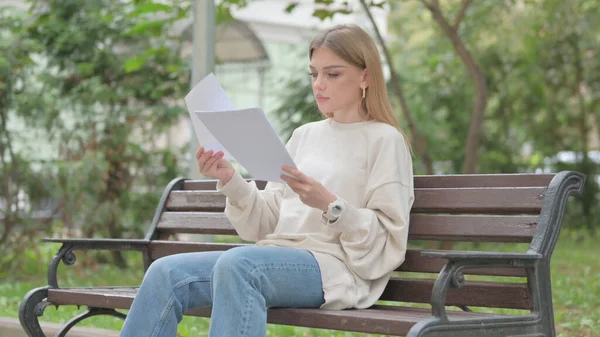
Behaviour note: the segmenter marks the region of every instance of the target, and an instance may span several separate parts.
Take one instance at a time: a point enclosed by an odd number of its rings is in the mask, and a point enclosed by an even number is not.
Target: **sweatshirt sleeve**
[[[256,242],[262,239],[267,235],[273,232],[279,220],[279,213],[281,202],[286,186],[284,183],[272,182],[268,182],[264,190],[259,190],[254,181],[248,182],[236,171],[228,183],[224,185],[217,184],[217,190],[226,196],[225,214],[234,227],[238,234],[243,240]],[[296,146],[296,133],[295,131],[286,145],[286,147],[293,159],[294,158]]]
[[[404,260],[407,248],[408,230],[410,212],[414,199],[412,161],[408,147],[403,137],[389,137],[381,141],[377,149],[374,162],[369,173],[367,191],[363,208],[348,204],[338,220],[327,225],[341,233],[340,239],[344,250],[347,255],[348,266],[362,278],[366,280],[373,280],[381,278],[397,268]]]

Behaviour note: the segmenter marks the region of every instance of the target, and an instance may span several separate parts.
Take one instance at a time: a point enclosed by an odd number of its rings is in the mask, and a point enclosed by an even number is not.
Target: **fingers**
[[[201,146],[197,151],[196,153],[196,157],[197,161],[198,161],[204,152],[204,147]]]
[[[302,183],[300,180],[294,177],[291,177],[287,175],[283,174],[281,174],[280,177],[289,185],[298,185]]]
[[[281,168],[284,169],[282,170],[293,176],[291,176],[284,174],[280,175],[281,179],[285,181],[292,189],[292,190],[298,194],[306,193],[310,189],[313,182],[309,177],[304,174],[299,170],[289,166],[285,165]]]
[[[219,162],[222,157],[223,159],[224,154],[222,151],[218,151],[217,153],[208,159],[204,165],[202,171],[201,169],[202,174],[204,172],[208,172],[212,169],[214,165],[218,165]]]
[[[209,150],[211,151],[204,152],[198,159],[198,163],[200,171],[203,171],[207,161],[213,156],[213,150]]]
[[[303,196],[306,192],[307,187],[305,182],[303,182],[293,177],[288,176],[284,174],[280,176],[295,193],[301,196]]]
[[[299,170],[289,166],[285,165],[282,167],[283,171],[284,171],[296,177],[296,179],[302,181],[306,181],[308,180],[306,175],[305,175],[300,171]]]

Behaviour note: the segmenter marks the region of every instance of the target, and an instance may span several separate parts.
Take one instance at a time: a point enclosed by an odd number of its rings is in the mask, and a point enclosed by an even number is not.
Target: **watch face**
[[[335,205],[332,209],[332,211],[333,215],[337,216],[341,212],[342,208],[341,206],[337,205]]]

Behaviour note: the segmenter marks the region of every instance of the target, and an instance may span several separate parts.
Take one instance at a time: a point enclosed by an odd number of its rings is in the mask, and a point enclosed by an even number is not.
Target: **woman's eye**
[[[309,73],[309,74],[313,79],[317,77],[317,74],[315,73],[311,73],[313,72]]]
[[[328,73],[328,76],[332,78],[338,77],[340,75],[337,73]]]

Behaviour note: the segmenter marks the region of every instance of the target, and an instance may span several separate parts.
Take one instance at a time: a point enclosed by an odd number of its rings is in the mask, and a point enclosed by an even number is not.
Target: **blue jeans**
[[[208,337],[228,337],[245,336],[262,337],[266,335],[266,309],[273,307],[299,307],[318,308],[324,303],[324,297],[319,266],[311,253],[306,250],[278,247],[247,246],[234,248],[223,252],[206,252],[177,254],[158,259],[148,269],[120,333],[120,337],[156,337],[161,336],[175,337],[177,333],[177,326],[188,309],[212,306],[211,320]]]

